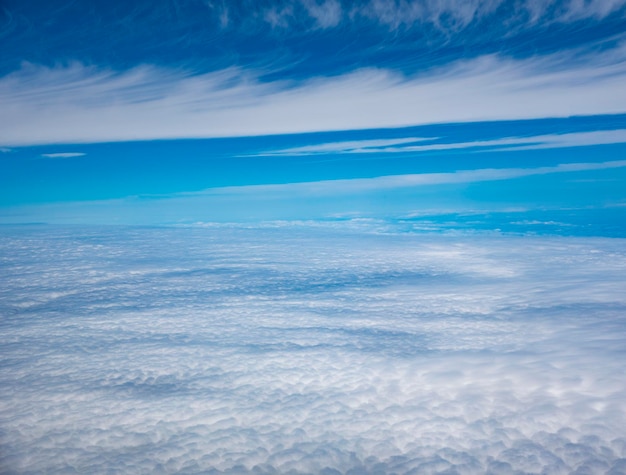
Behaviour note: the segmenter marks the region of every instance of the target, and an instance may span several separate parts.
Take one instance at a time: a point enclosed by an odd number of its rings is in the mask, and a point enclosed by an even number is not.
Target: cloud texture
[[[545,58],[515,59],[492,55],[460,61],[412,76],[386,69],[365,68],[332,77],[312,77],[303,81],[287,80],[264,81],[260,79],[261,72],[242,68],[230,68],[203,74],[195,74],[143,65],[123,72],[75,64],[65,67],[51,68],[29,65],[0,79],[0,144],[8,146],[40,144],[143,140],[147,139],[242,136],[406,126],[433,123],[515,119],[622,113],[626,110],[626,94],[622,86],[626,78],[624,46],[599,54],[594,51],[572,59],[572,53],[557,53]]]
[[[626,258],[622,239],[382,234],[369,229],[291,226],[258,228],[216,226],[181,228],[7,228],[0,238],[3,364],[0,368],[1,473],[368,473],[455,473],[462,474],[507,473],[622,473],[626,459],[626,387],[623,360]]]
[[[0,34],[6,54],[0,61],[0,146],[261,135],[411,126],[423,124],[625,113],[625,2],[621,0],[553,0],[547,1],[479,0],[386,0],[344,1],[337,0],[219,1],[180,0],[152,2],[139,0],[130,4],[66,2],[13,2],[0,10]]]

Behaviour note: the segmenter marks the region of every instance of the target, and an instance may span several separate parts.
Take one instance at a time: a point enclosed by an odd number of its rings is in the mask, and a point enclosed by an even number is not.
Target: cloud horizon
[[[371,475],[623,475],[626,471],[626,293],[626,0],[1,0],[0,11],[0,474]]]

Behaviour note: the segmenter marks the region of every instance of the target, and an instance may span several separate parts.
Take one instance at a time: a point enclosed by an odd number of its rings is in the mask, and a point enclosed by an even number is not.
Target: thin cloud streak
[[[347,153],[360,153],[383,152],[387,153],[400,152],[420,152],[475,148],[487,148],[505,146],[507,148],[496,148],[488,151],[505,151],[526,150],[545,149],[625,143],[626,139],[626,129],[607,131],[580,132],[565,134],[550,134],[527,137],[514,137],[492,140],[452,143],[440,143],[424,145],[397,147],[383,147],[377,150],[369,149],[353,149]]]
[[[296,207],[298,219],[302,219],[303,208],[312,203],[329,198],[335,204],[330,208],[306,208],[315,216],[334,216],[345,212],[363,214],[351,205],[337,204],[343,199],[350,199],[378,192],[388,192],[433,187],[440,185],[468,185],[474,183],[505,180],[556,173],[566,173],[614,169],[626,167],[626,160],[595,163],[567,163],[549,167],[464,170],[448,173],[431,173],[383,176],[372,178],[344,179],[293,183],[216,187],[197,192],[186,192],[155,196],[143,195],[104,200],[80,201],[18,206],[6,209],[0,221],[7,223],[16,222],[87,223],[141,223],[145,224],[208,221],[224,221],[229,222],[248,219],[251,212],[256,221],[290,218],[290,206]],[[474,204],[439,205],[431,203],[436,208],[428,208],[428,214],[437,214],[474,209]],[[420,209],[417,205],[410,207],[414,210]],[[402,210],[401,215],[408,214]]]
[[[567,163],[553,166],[530,168],[513,168],[465,170],[448,173],[430,173],[383,176],[371,178],[345,179],[283,184],[238,186],[214,188],[197,193],[182,194],[178,196],[195,196],[205,194],[274,193],[324,195],[347,194],[362,192],[369,192],[421,186],[426,186],[450,184],[457,184],[504,180],[536,175],[609,169],[626,167],[626,160],[613,161],[596,163]]]
[[[536,118],[621,113],[626,112],[626,50],[622,47],[602,54],[588,55],[572,63],[571,56],[560,54],[538,59],[514,60],[492,55],[455,63],[416,77],[406,77],[390,70],[364,69],[334,77],[320,77],[301,82],[287,81],[261,82],[253,71],[231,68],[207,74],[194,75],[146,66],[119,73],[75,64],[65,68],[27,67],[0,80],[0,145],[11,146],[56,143],[75,143],[180,138],[227,137],[407,126],[434,123]]]
[[[500,139],[462,142],[442,143],[435,143],[423,145],[404,145],[420,141],[436,141],[437,137],[424,138],[410,137],[405,139],[371,140],[344,142],[333,142],[311,146],[283,149],[259,154],[255,156],[286,156],[313,155],[327,153],[400,153],[438,151],[477,148],[488,148],[492,151],[528,150],[614,144],[626,142],[626,129],[619,129],[615,130],[587,132],[580,132],[564,134],[548,134],[526,137],[508,137]],[[492,147],[506,146],[506,148],[492,149]]]
[[[53,153],[41,154],[41,157],[50,158],[71,158],[84,156],[87,154],[80,152],[62,152],[60,153]]]
[[[263,153],[253,155],[255,156],[304,155],[313,155],[331,153],[335,153],[370,152],[376,152],[394,145],[400,145],[424,141],[435,140],[437,137],[406,137],[408,138],[386,139],[378,139],[332,142],[308,146],[296,147]]]

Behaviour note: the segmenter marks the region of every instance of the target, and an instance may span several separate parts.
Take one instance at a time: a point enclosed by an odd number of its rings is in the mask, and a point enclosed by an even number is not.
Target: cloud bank
[[[554,53],[551,57],[515,59],[492,55],[461,61],[414,76],[383,69],[363,69],[336,76],[294,80],[260,81],[259,72],[234,67],[205,74],[193,74],[148,66],[139,66],[128,71],[120,72],[75,64],[67,67],[51,68],[29,65],[0,79],[0,144],[11,146],[35,144],[139,140],[144,139],[242,136],[406,126],[433,123],[532,118],[621,113],[626,112],[626,93],[622,86],[626,79],[624,47],[593,54]]]
[[[399,473],[539,473],[622,474],[626,458],[626,389],[623,362],[626,259],[623,240],[611,239],[382,234],[320,227],[226,228],[15,228],[2,233],[0,247],[5,269],[0,277],[3,364],[0,368],[0,463],[5,473],[294,473]]]

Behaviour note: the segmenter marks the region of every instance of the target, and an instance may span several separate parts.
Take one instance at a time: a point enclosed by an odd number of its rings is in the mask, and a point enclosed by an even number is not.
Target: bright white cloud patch
[[[500,473],[622,473],[626,459],[626,380],[624,366],[626,255],[622,239],[599,239],[377,234],[319,228],[255,228],[210,227],[177,229],[121,228],[39,228],[8,230],[0,237],[3,364],[0,368],[1,467],[12,473],[448,473],[471,474]]]

